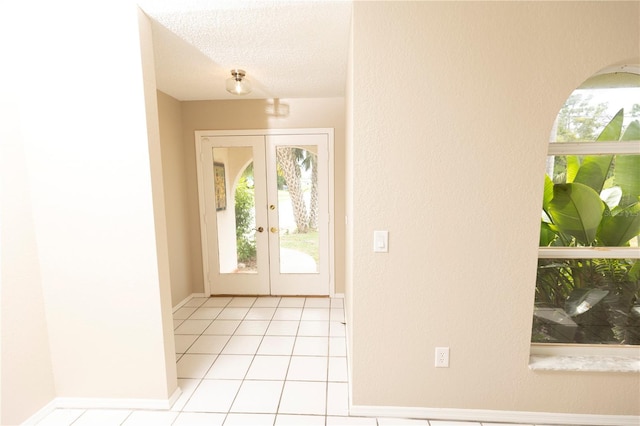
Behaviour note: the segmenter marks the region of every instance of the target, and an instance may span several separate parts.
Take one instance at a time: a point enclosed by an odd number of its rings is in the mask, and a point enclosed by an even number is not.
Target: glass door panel
[[[214,184],[216,207],[217,237],[220,274],[249,273],[257,273],[257,243],[255,235],[257,230],[255,219],[255,188],[253,172],[253,147],[226,147],[213,149]],[[229,180],[227,172],[234,178]]]
[[[205,222],[207,238],[208,281],[212,294],[269,294],[269,251],[266,209],[266,184],[264,136],[215,136],[207,139],[203,144],[201,161],[205,165],[203,177],[205,202]]]
[[[279,259],[279,271],[284,274],[295,273],[319,273],[319,267],[318,198],[318,171],[317,146],[298,147],[294,146],[276,146],[276,152],[277,206],[276,210],[278,218],[278,232],[271,236],[278,239]]]
[[[329,294],[328,195],[328,136],[324,134],[302,134],[298,135],[267,135],[268,162],[267,167],[268,174],[270,279],[272,294],[309,295]]]
[[[329,237],[329,133],[304,133],[280,135],[201,135],[198,167],[203,255],[206,289],[213,294],[329,295],[330,242]]]

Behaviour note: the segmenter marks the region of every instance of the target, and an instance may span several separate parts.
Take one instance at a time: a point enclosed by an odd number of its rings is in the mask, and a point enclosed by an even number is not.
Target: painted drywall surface
[[[158,105],[155,72],[155,64],[151,23],[147,15],[140,9],[136,7],[140,46],[140,56],[142,68],[144,107],[146,122],[147,138],[153,207],[157,272],[158,276],[157,291],[150,296],[149,304],[155,302],[159,310],[162,334],[163,356],[165,371],[166,388],[160,392],[169,397],[178,389],[177,378],[177,371],[175,350],[171,278],[170,268],[171,264],[169,237],[169,228],[167,216],[167,202],[165,198],[166,191],[164,185],[164,169],[162,147],[160,136]]]
[[[280,99],[281,112],[284,105],[288,106],[288,115],[278,116],[268,115],[267,110],[273,110],[273,100],[196,101],[183,102],[183,138],[188,165],[187,170],[188,194],[190,210],[192,267],[194,292],[203,292],[202,263],[202,253],[200,241],[200,222],[199,218],[194,133],[197,130],[280,129],[295,128],[334,128],[335,204],[335,267],[336,293],[344,293],[344,168],[344,140],[345,110],[343,98],[323,98],[321,99]]]
[[[182,107],[179,101],[162,92],[157,91],[160,132],[160,138],[162,146],[162,166],[165,194],[165,203],[167,219],[167,229],[169,245],[172,301],[172,306],[175,306],[193,293],[192,284],[191,258],[189,238],[189,215],[187,193],[185,152],[182,137]]]
[[[10,18],[16,23],[13,40],[20,40],[20,52],[11,59],[21,77],[13,81],[20,93],[20,125],[23,136],[34,223],[33,227],[38,253],[56,396],[75,398],[120,398],[165,399],[169,397],[158,259],[156,244],[150,170],[150,148],[146,121],[137,10],[133,3],[123,1],[88,5],[83,2],[60,1],[54,4],[39,3],[39,14],[32,13],[32,4],[16,4]]]
[[[0,83],[0,156],[0,273],[0,315],[0,366],[1,372],[0,390],[0,425],[20,424],[55,397],[55,391],[45,316],[41,276],[38,260],[38,252],[33,227],[33,216],[22,136],[19,127],[17,94],[12,92],[12,79],[3,79]]]
[[[353,251],[354,224],[353,205],[354,192],[353,181],[354,160],[353,155],[354,144],[353,137],[354,124],[353,119],[353,85],[354,81],[353,44],[353,21],[352,19],[349,36],[349,55],[347,65],[347,74],[345,92],[345,166],[344,170],[345,176],[345,245],[344,249],[345,273],[345,284],[344,299],[348,358],[349,386],[350,395],[353,395],[352,390],[353,382],[350,377],[353,370],[353,358],[351,349],[353,340],[353,268],[354,264]]]
[[[539,212],[547,142],[556,113],[574,88],[597,70],[639,54],[639,2],[356,2],[354,6],[353,157],[353,288],[347,291],[352,300],[353,405],[370,405],[637,415],[640,411],[640,377],[636,374],[541,373],[528,370],[529,347],[539,226]],[[372,231],[378,229],[390,230],[389,254],[372,253]],[[433,368],[435,346],[451,347],[451,368]]]

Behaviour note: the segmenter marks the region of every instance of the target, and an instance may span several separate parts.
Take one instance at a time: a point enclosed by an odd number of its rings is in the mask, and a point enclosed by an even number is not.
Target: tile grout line
[[[124,425],[137,413],[154,412],[165,412],[176,416],[170,421],[173,426],[183,413],[188,414],[215,414],[224,416],[222,425],[226,423],[230,414],[241,414],[254,415],[265,414],[274,415],[273,424],[276,424],[279,415],[304,416],[309,416],[321,418],[323,417],[325,426],[328,424],[328,417],[332,416],[347,417],[351,417],[348,412],[348,394],[347,397],[347,415],[334,414],[330,415],[328,406],[329,400],[329,383],[346,383],[343,381],[330,381],[329,372],[329,366],[331,359],[331,344],[332,338],[338,338],[346,340],[346,335],[340,336],[331,336],[331,322],[344,323],[344,319],[341,321],[332,321],[331,304],[329,308],[329,316],[328,323],[329,331],[327,336],[321,336],[327,338],[326,362],[327,360],[325,387],[325,403],[324,414],[282,413],[279,412],[284,394],[284,386],[286,383],[295,349],[299,337],[317,337],[315,336],[299,336],[299,332],[302,324],[302,317],[306,308],[314,309],[314,306],[307,307],[307,303],[309,299],[305,297],[302,307],[302,311],[299,318],[293,341],[291,352],[288,356],[289,360],[286,371],[284,375],[282,387],[280,391],[280,395],[275,413],[242,412],[232,413],[231,408],[236,401],[243,384],[247,381],[272,380],[274,379],[247,379],[248,373],[255,361],[258,355],[258,351],[266,336],[267,331],[272,323],[278,320],[274,320],[275,315],[282,302],[283,298],[281,297],[276,305],[273,313],[268,321],[267,327],[261,335],[261,339],[245,372],[243,378],[239,379],[233,379],[241,382],[226,413],[220,412],[198,411],[185,411],[183,410],[206,378],[213,366],[229,343],[232,337],[236,336],[236,333],[241,325],[254,320],[247,318],[251,309],[255,308],[258,298],[253,301],[246,312],[225,343],[217,354],[204,353],[201,355],[215,355],[213,362],[206,371],[201,378],[182,378],[188,380],[199,380],[191,394],[179,410],[172,410],[173,406],[166,410],[125,409],[129,413],[117,424]],[[70,426],[75,425],[79,425],[82,421],[83,417],[92,411],[101,410],[97,408],[95,409],[79,409],[80,414],[71,421],[66,420],[65,424]],[[224,306],[220,307],[221,311],[213,318],[212,317],[210,326],[215,322],[223,311],[231,304],[234,298],[240,298],[243,296],[236,296],[231,298]],[[187,347],[182,355],[186,354],[196,341],[205,335],[206,327],[201,333],[196,335],[197,336],[193,343]],[[195,308],[194,311],[181,321],[188,321],[199,309],[204,308],[205,301]],[[367,417],[374,421],[375,425],[380,426],[381,417]],[[310,380],[290,380],[292,381],[317,383],[320,381]],[[426,426],[431,426],[434,424],[428,419],[422,419],[426,424]],[[477,421],[472,424],[477,424],[481,426],[488,426],[489,424]],[[332,358],[348,358],[346,353],[345,355],[337,355]],[[301,357],[310,356],[318,356],[311,354],[305,355],[296,355]],[[349,367],[347,362],[347,378],[346,382],[348,387],[348,369]],[[38,424],[43,424],[46,418],[41,420]],[[258,318],[254,319],[267,321],[267,319]],[[508,426],[516,426],[518,425],[509,423]],[[263,356],[271,356],[276,354],[266,354]],[[254,334],[249,334],[248,336],[254,336]],[[313,318],[308,321],[315,321]],[[64,409],[56,409],[52,413],[58,410]],[[344,304],[342,309],[344,313]],[[224,335],[215,335],[219,337]],[[241,337],[246,335],[237,335]],[[235,354],[226,354],[230,356]],[[526,425],[518,424],[522,426]]]
[[[179,409],[175,419],[171,422],[172,426],[177,420],[181,413],[183,413],[183,410],[189,402],[202,383],[206,375],[217,359],[219,354],[214,358],[212,365],[209,368],[204,374],[203,377],[198,379],[197,378],[193,379],[199,381],[189,396],[180,409]],[[197,306],[191,314],[187,316],[187,318],[183,319],[181,324],[173,330],[174,332],[174,336],[176,336],[176,329],[195,314],[195,313],[207,303],[207,300],[205,300]],[[188,351],[199,338],[204,335],[204,331],[209,327],[205,327],[203,330],[189,346],[185,350],[183,354],[175,361],[177,366],[178,361],[184,357],[188,352]],[[222,307],[220,311],[211,321],[210,326],[231,301],[232,299]],[[177,399],[171,407],[170,407],[168,411],[171,412],[173,408],[178,401]],[[181,378],[185,379],[189,380],[189,378]]]
[[[187,399],[183,405],[178,411],[178,414],[172,423],[173,424],[180,414],[184,412],[183,410],[187,405],[202,383],[204,379],[212,367],[215,362],[218,358],[220,354],[216,354],[216,356],[213,361],[211,365],[203,375],[201,378],[195,380],[199,380],[197,384],[191,394]],[[233,299],[232,297],[222,308],[221,310],[211,322],[210,326],[220,314],[231,302]],[[183,356],[187,353],[188,349],[202,336],[208,327],[202,331],[202,332],[186,350]],[[191,316],[207,302],[205,301],[187,318],[191,317]],[[228,340],[221,350],[222,351],[228,342]],[[170,412],[173,406],[169,408]],[[175,336],[175,329],[174,334]],[[225,418],[226,421],[226,415]]]
[[[124,425],[128,419],[132,416],[135,411],[136,410],[131,410],[130,412],[123,420],[120,424],[120,426]]]
[[[208,327],[208,325],[201,333],[197,335],[196,339],[187,347],[181,357],[188,353],[188,351],[193,345],[204,333]],[[184,322],[188,320],[201,308],[202,308],[206,301],[202,303],[197,307],[195,309],[192,313],[187,316],[180,325],[180,326],[185,323]],[[213,318],[211,320],[211,324],[209,324],[209,326],[212,324],[227,306],[230,302],[231,302],[232,298],[225,306],[221,307],[221,311]],[[174,336],[176,335],[175,330],[174,328]]]
[[[291,349],[291,354],[289,355],[289,359],[286,371],[284,375],[282,388],[280,394],[274,418],[274,426],[277,420],[278,416],[280,412],[280,408],[284,394],[284,390],[287,382],[287,379],[291,365],[291,363],[297,339],[303,312],[304,310],[304,306],[306,303],[306,297],[303,303],[303,309],[300,315],[300,319],[298,321],[294,338],[293,345]],[[279,304],[283,301],[281,297]],[[273,317],[278,310],[275,310]]]
[[[302,317],[306,308],[312,309],[314,306],[307,306],[308,298],[305,298],[301,310],[300,316],[297,320],[297,327],[295,332],[293,345],[290,353],[288,354],[289,360],[283,380],[283,386],[281,390],[278,404],[275,414],[274,423],[280,413],[279,412],[280,407],[284,393],[284,386],[287,380],[296,343],[298,343],[299,333],[302,322]],[[325,395],[324,413],[325,423],[328,413],[328,397],[329,375],[329,368],[331,336],[330,330],[331,316],[331,305],[327,309],[330,317],[326,320],[322,320],[327,322],[327,327],[328,331],[326,336],[322,336],[327,344],[324,356],[327,362],[326,366]],[[231,414],[231,408],[235,402],[242,386],[247,380],[247,375],[257,356],[259,348],[267,334],[266,334],[269,327],[273,322],[278,308],[285,308],[285,306],[281,306],[283,298],[280,298],[277,305],[276,305],[273,313],[268,321],[267,329],[261,335],[260,343],[254,353],[250,364],[242,379],[240,379],[241,384],[236,393],[229,409],[225,415],[225,422],[229,414]],[[235,334],[241,326],[251,320],[247,318],[251,309],[253,309],[258,299],[256,298],[250,306],[238,325],[234,330],[229,339],[217,355],[214,361],[202,378],[199,379],[200,381],[189,398],[185,403],[182,408],[187,405],[189,401],[198,388],[206,378],[206,374],[208,374],[218,358],[233,336],[239,336]],[[233,303],[233,297],[224,307],[223,305],[221,312],[212,319],[212,323],[217,320],[218,320],[221,313]],[[202,308],[206,302],[202,302],[185,320],[190,318],[196,313],[198,309]],[[204,330],[196,337],[196,341],[204,335]],[[180,408],[178,415],[184,411]],[[187,350],[196,342],[194,341]],[[344,338],[344,336],[335,336],[338,337]],[[263,414],[261,413],[252,413],[255,414]],[[273,335],[277,337],[279,335]]]
[[[76,418],[69,424],[70,426],[77,422],[88,410],[86,409],[84,409],[80,415]],[[45,419],[40,419],[42,420],[38,421],[38,425],[39,424]],[[53,412],[56,410],[52,411]],[[37,426],[37,424],[35,425]]]
[[[225,423],[228,416],[229,415],[242,386],[247,380],[252,380],[247,378],[248,373],[255,360],[258,355],[259,349],[263,342],[265,337],[267,336],[266,333],[280,304],[282,300],[282,297],[280,297],[278,303],[275,307],[274,311],[269,320],[267,327],[261,337],[260,343],[254,352],[253,357],[245,373],[237,392],[225,417]],[[285,379],[283,378],[283,385],[280,391],[280,395],[277,408],[276,406],[276,413],[274,413],[274,425],[275,423],[280,402],[283,392]],[[238,326],[238,328],[246,321],[252,321],[245,318],[251,310],[249,310],[241,322]],[[239,414],[270,414],[268,413],[236,413]],[[255,303],[258,299],[257,297],[250,309],[254,307]],[[288,371],[289,365],[287,367],[287,371],[285,374],[285,378]],[[291,359],[291,355],[289,355],[289,363]]]
[[[223,421],[223,425],[225,424],[231,412],[233,406],[244,383],[244,379],[248,373],[249,370],[255,359],[258,350],[264,338],[264,335],[258,345],[256,349],[252,359],[244,375],[243,379],[240,380],[240,385],[237,390],[228,408]],[[251,305],[243,317],[231,336],[227,342],[227,345],[235,335],[235,334],[245,320],[246,317],[253,306],[257,300],[257,297]],[[221,354],[226,346],[226,345],[221,349]],[[237,297],[233,297],[230,302],[234,300]],[[210,368],[210,370],[213,366],[213,363]]]

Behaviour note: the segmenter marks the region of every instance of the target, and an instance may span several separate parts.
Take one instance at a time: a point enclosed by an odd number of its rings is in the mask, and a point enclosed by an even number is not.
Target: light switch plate
[[[388,231],[374,231],[373,246],[373,252],[388,252]]]

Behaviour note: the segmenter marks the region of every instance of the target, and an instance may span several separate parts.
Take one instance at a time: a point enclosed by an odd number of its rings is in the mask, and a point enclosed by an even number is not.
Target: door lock
[[[272,204],[269,206],[270,211],[271,210],[275,210],[276,206]]]
[[[257,227],[259,228],[254,228],[255,231],[262,233],[264,230],[264,228],[262,227]]]

